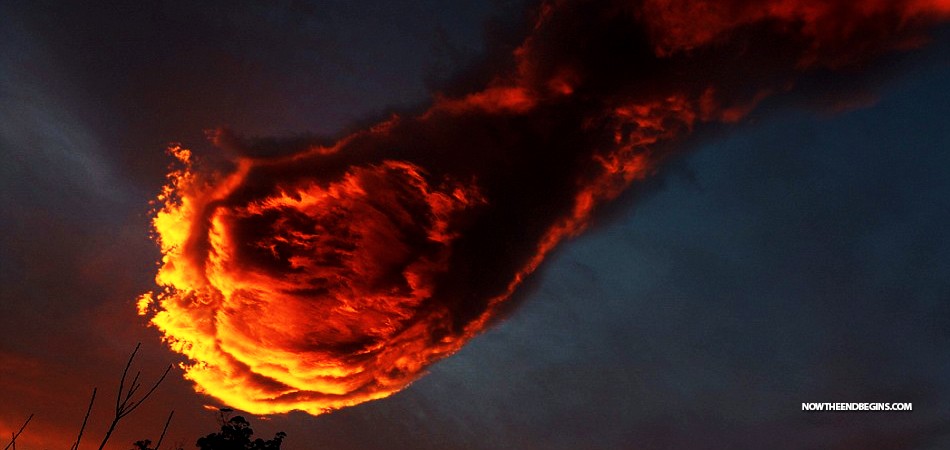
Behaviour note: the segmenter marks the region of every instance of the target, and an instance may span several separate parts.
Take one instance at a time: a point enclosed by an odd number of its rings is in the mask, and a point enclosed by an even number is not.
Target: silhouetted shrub
[[[256,439],[252,440],[253,431],[248,421],[243,416],[235,416],[222,424],[221,431],[217,433],[213,433],[198,439],[196,445],[201,450],[279,450],[283,439],[287,436],[285,432],[279,432],[270,440]],[[148,450],[147,447],[134,450]]]
[[[148,439],[144,439],[146,440],[137,441],[133,443],[132,450],[157,450],[159,444],[157,444],[155,448],[151,447],[152,441]],[[170,450],[185,450],[179,445]]]

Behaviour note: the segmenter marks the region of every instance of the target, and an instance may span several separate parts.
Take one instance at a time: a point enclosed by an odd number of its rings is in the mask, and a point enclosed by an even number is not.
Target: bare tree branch
[[[130,367],[142,343],[137,344],[128,361],[124,369],[120,381],[116,399],[116,404],[114,417],[98,449],[102,450],[115,430],[120,420],[130,414],[149,398],[152,394],[163,381],[173,366],[169,365],[161,376],[143,396],[137,399],[132,398],[141,386],[139,379],[141,372],[137,372],[126,391],[126,381]]]
[[[72,446],[70,450],[77,450],[80,442],[90,414],[96,397],[97,392],[97,388],[93,388],[92,395],[80,429],[76,440]]]
[[[169,415],[162,432],[153,450],[159,450],[160,447],[168,428],[174,414],[174,410],[172,410]]]
[[[169,365],[163,373],[161,377],[156,381],[146,394],[136,401],[128,403],[124,403],[124,408],[121,417],[125,417],[148,399],[166,377],[173,365]],[[133,392],[141,386],[137,385]],[[126,401],[130,400],[130,396]]]
[[[12,436],[11,442],[4,447],[3,450],[6,450],[12,446],[15,448],[15,444],[16,440],[30,422],[34,416],[34,414],[30,414],[30,416],[26,420],[19,430],[14,434]]]
[[[123,391],[126,378],[130,367],[133,361],[135,356],[140,348],[141,343],[137,343],[137,344],[130,357],[124,369],[121,377],[116,400],[115,410],[118,412],[120,408],[121,395]]]
[[[134,394],[136,390],[140,387],[140,384],[138,384],[139,376],[140,378],[141,372],[137,371],[130,385],[130,387],[126,395],[126,398],[131,398]]]

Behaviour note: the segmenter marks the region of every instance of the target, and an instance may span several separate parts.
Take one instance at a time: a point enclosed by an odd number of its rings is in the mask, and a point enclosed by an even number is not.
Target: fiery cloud
[[[257,415],[301,410],[316,414],[387,396],[407,386],[432,363],[455,352],[498,317],[522,283],[560,242],[585,230],[599,206],[615,198],[637,180],[648,176],[695,129],[739,120],[768,96],[792,90],[796,78],[810,71],[860,65],[882,52],[921,44],[926,27],[949,15],[948,1],[714,1],[648,0],[641,2],[552,1],[540,6],[533,29],[514,53],[511,66],[470,95],[440,99],[417,117],[397,117],[328,145],[313,144],[288,155],[300,142],[286,143],[282,157],[236,157],[231,171],[213,172],[196,167],[188,150],[171,148],[181,167],[170,174],[153,224],[164,257],[156,279],[162,291],[142,296],[138,306],[174,350],[190,358],[185,373],[199,391]],[[241,149],[255,146],[222,132],[215,137],[217,143]]]

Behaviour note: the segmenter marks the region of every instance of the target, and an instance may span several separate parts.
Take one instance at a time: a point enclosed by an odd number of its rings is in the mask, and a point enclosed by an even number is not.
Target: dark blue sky
[[[521,307],[508,319],[432,369],[432,373],[391,398],[315,418],[301,414],[256,421],[261,432],[288,431],[287,448],[369,449],[810,448],[940,449],[950,445],[950,358],[945,351],[950,335],[950,80],[950,41],[945,29],[927,49],[879,68],[864,84],[875,100],[851,111],[833,112],[769,102],[727,132],[699,143],[585,235],[565,245],[548,261]],[[93,385],[108,399],[126,356],[137,341],[145,342],[141,364],[149,377],[175,358],[134,313],[134,296],[151,288],[158,252],[147,238],[149,202],[162,184],[167,163],[164,144],[175,140],[208,153],[202,130],[224,124],[249,134],[336,133],[393,107],[408,108],[427,102],[431,89],[484,52],[483,29],[500,31],[523,14],[517,4],[473,2],[372,2],[359,8],[339,1],[302,8],[294,4],[190,7],[168,3],[74,6],[12,1],[0,5],[0,225],[0,437],[34,411],[37,415],[20,444],[38,449],[72,440]],[[167,410],[176,409],[171,435],[187,444],[216,425],[214,415],[200,408],[214,401],[196,396],[176,373],[120,431],[115,448],[158,433]],[[911,413],[804,413],[799,404],[814,401],[915,402]],[[102,430],[109,400],[102,401],[94,414],[93,436]]]

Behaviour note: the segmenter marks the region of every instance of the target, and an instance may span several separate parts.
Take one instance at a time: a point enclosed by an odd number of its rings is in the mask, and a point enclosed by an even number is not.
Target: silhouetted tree
[[[175,412],[173,410],[169,415],[162,432],[157,442],[154,447],[151,446],[152,442],[150,439],[146,439],[134,442],[132,450],[159,450],[163,441],[169,425]],[[179,444],[171,450],[183,450],[182,446]]]
[[[283,439],[287,436],[285,432],[279,432],[270,440],[256,439],[252,440],[253,431],[248,421],[243,416],[236,416],[229,419],[222,424],[220,432],[210,434],[197,440],[196,446],[201,450],[279,450]],[[147,447],[134,450],[147,450]]]
[[[242,416],[228,417],[233,410],[226,408],[221,408],[221,431],[198,439],[195,445],[201,450],[279,450],[286,433],[282,432],[276,433],[273,439],[267,440],[258,438],[252,440],[253,432],[248,421]],[[115,402],[114,416],[99,446],[99,450],[103,450],[121,420],[130,414],[145,402],[165,379],[173,366],[168,366],[162,374],[144,394],[139,391],[143,386],[140,381],[141,372],[137,372],[129,381],[129,372],[141,344],[137,344],[122,373]],[[158,440],[155,444],[148,438],[134,442],[131,450],[159,450],[174,415],[173,410],[168,416]],[[94,388],[76,440],[70,445],[70,450],[78,450],[99,390]],[[11,432],[11,440],[1,450],[16,450],[16,441],[33,418],[31,413],[17,432]],[[170,450],[184,450],[181,442],[171,446]]]
[[[152,442],[148,439],[144,439],[146,440],[137,441],[133,443],[132,450],[158,450],[160,442],[154,447],[151,446]],[[181,444],[174,446],[172,450],[184,450]]]
[[[151,440],[147,439],[143,440],[142,440],[134,442],[133,445],[132,450],[154,450],[151,446]]]

